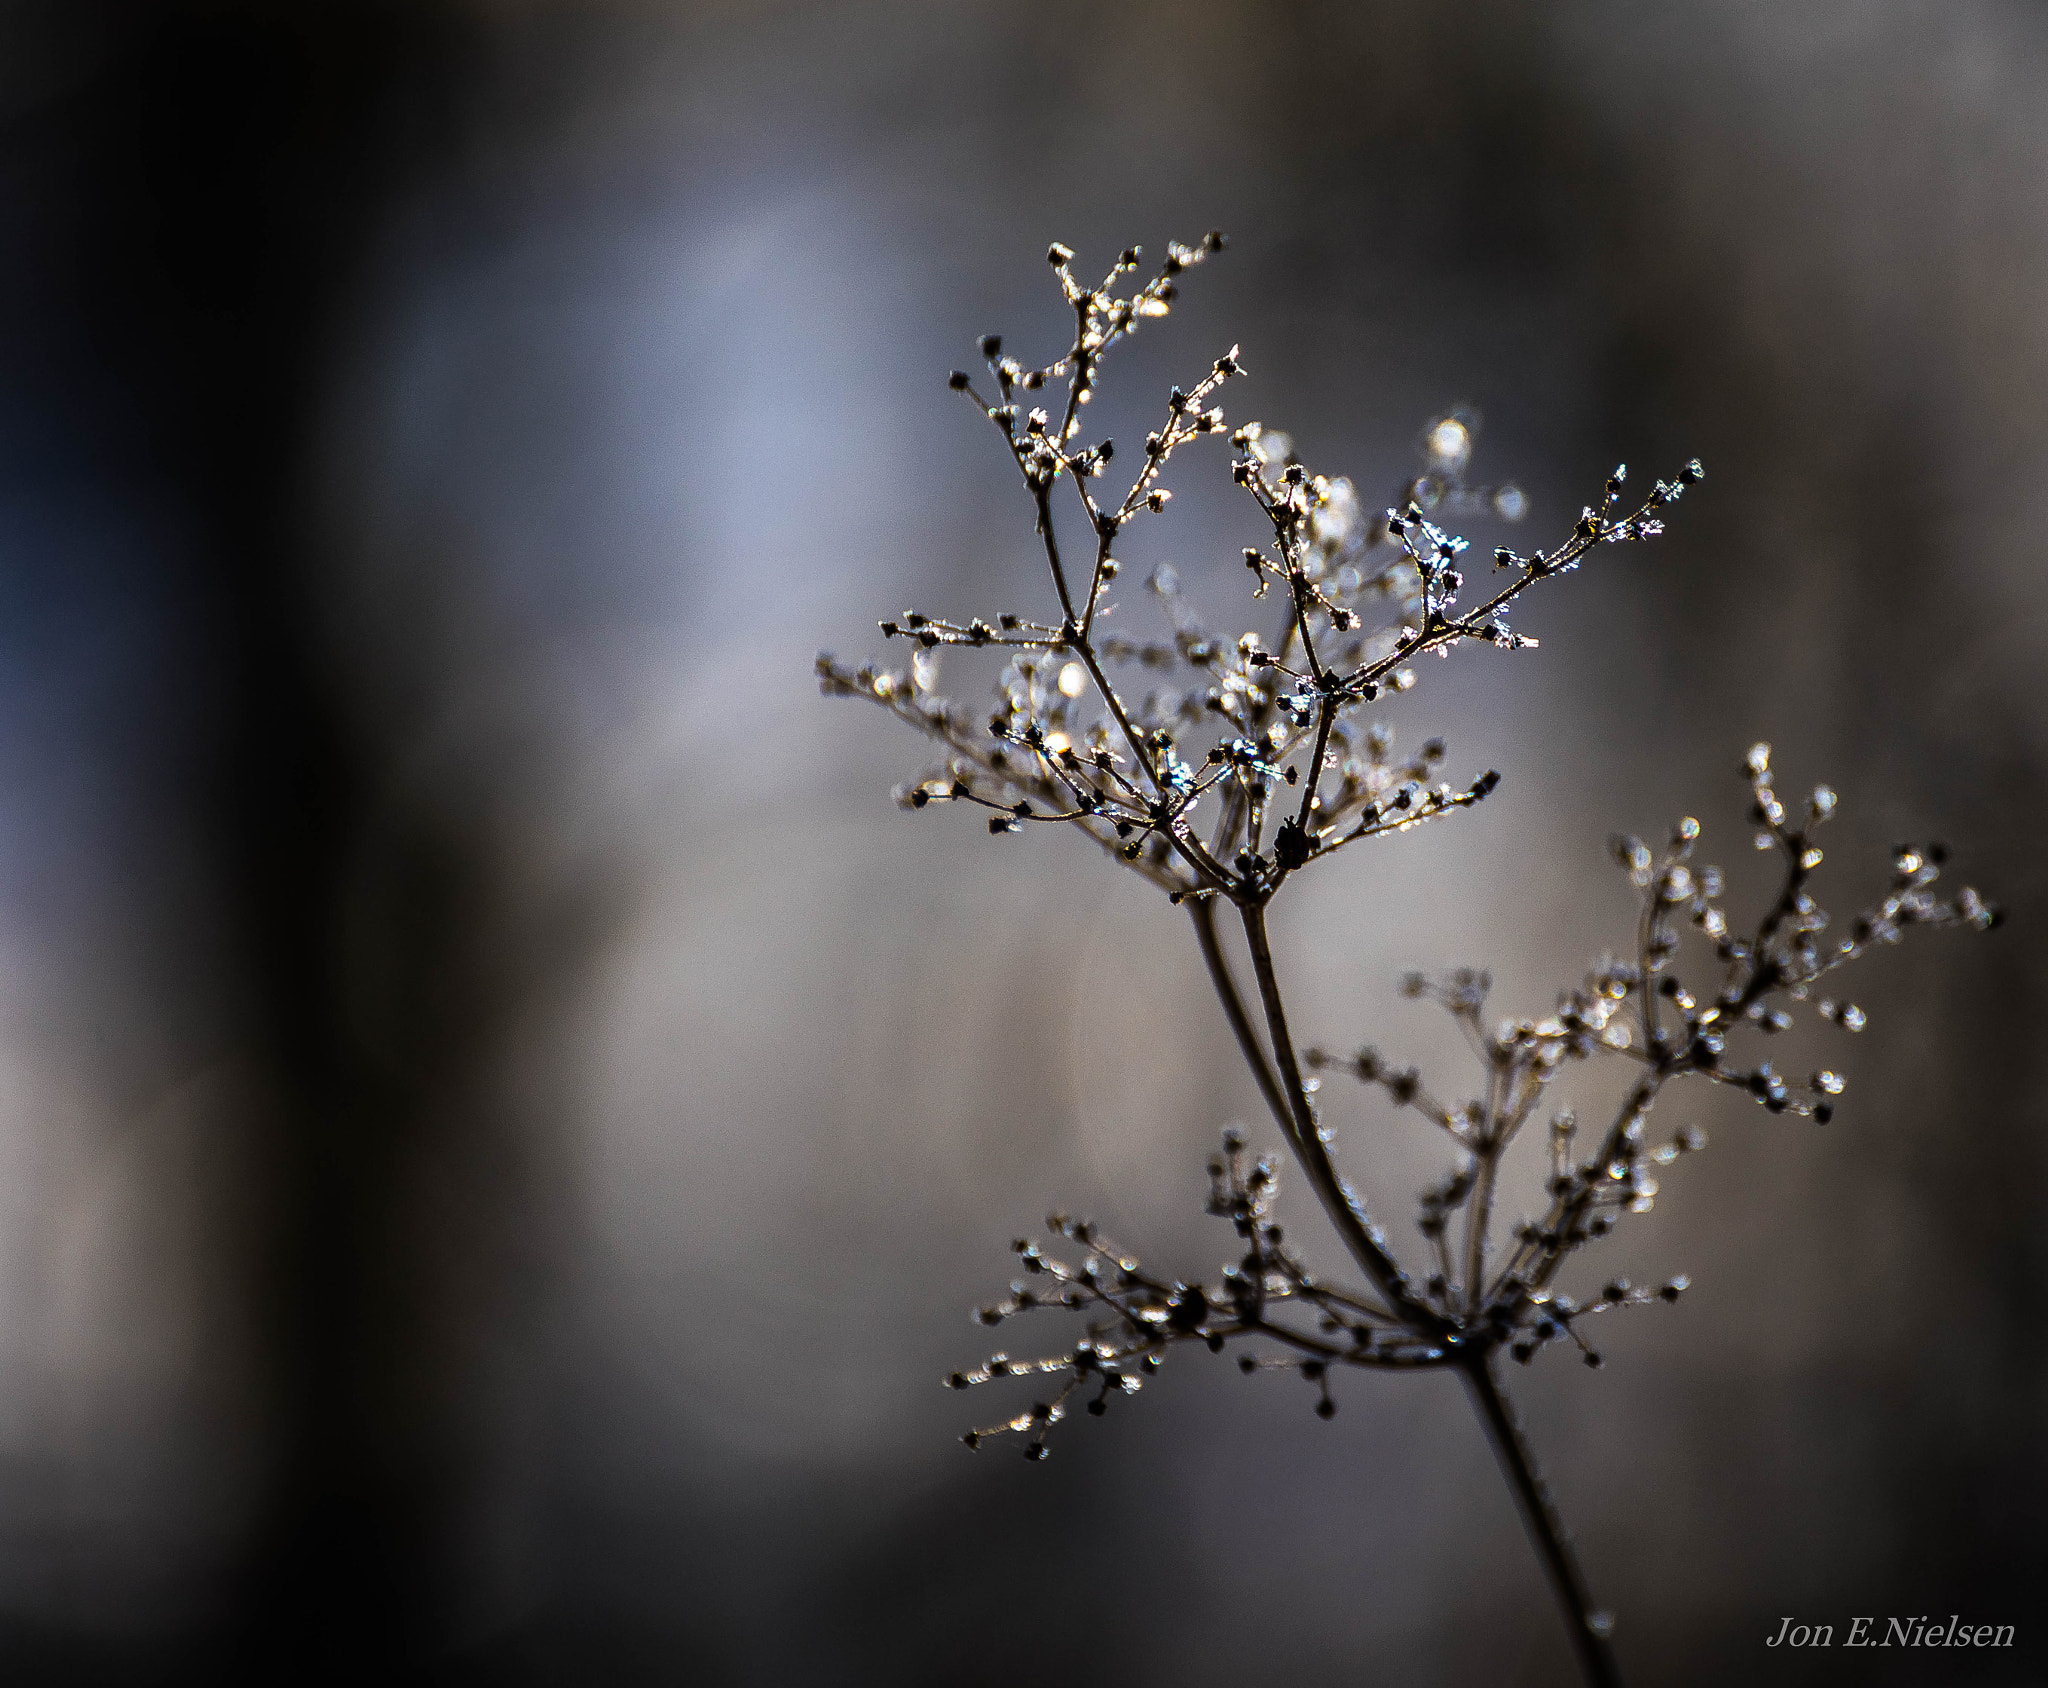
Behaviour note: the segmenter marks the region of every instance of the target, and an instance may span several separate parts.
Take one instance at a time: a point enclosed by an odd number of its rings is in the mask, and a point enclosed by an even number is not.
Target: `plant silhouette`
[[[1211,1163],[1208,1211],[1234,1228],[1233,1256],[1212,1281],[1161,1275],[1089,1222],[1053,1213],[1047,1227],[1073,1250],[1017,1239],[1024,1276],[976,1315],[988,1327],[1049,1310],[1082,1317],[1075,1341],[1034,1358],[999,1353],[946,1379],[958,1390],[1027,1377],[1047,1386],[1027,1409],[964,1436],[970,1447],[1014,1433],[1034,1460],[1077,1400],[1095,1414],[1140,1389],[1177,1345],[1232,1353],[1241,1370],[1298,1373],[1327,1418],[1342,1369],[1453,1370],[1463,1379],[1551,1581],[1588,1683],[1618,1683],[1610,1614],[1599,1606],[1503,1386],[1501,1364],[1567,1345],[1596,1367],[1586,1328],[1600,1314],[1680,1297],[1686,1278],[1640,1286],[1616,1276],[1570,1292],[1568,1267],[1624,1219],[1652,1211],[1661,1167],[1704,1143],[1698,1131],[1652,1135],[1654,1107],[1681,1080],[1735,1086],[1771,1112],[1829,1120],[1844,1081],[1831,1069],[1791,1078],[1760,1053],[1804,1011],[1854,1033],[1864,1011],[1834,992],[1835,972],[1918,926],[1993,927],[1999,913],[1971,889],[1940,896],[1941,848],[1900,846],[1876,899],[1839,928],[1811,889],[1837,796],[1825,785],[1790,803],[1778,794],[1767,744],[1743,760],[1753,841],[1781,867],[1777,893],[1750,919],[1726,911],[1720,870],[1699,861],[1700,823],[1684,817],[1661,846],[1619,835],[1611,847],[1639,905],[1629,954],[1603,956],[1542,1015],[1488,1021],[1486,974],[1410,975],[1404,991],[1439,1002],[1470,1043],[1477,1082],[1457,1101],[1369,1046],[1344,1055],[1296,1042],[1266,910],[1294,877],[1367,840],[1433,823],[1480,803],[1499,781],[1491,770],[1457,786],[1434,778],[1448,752],[1436,738],[1403,757],[1372,706],[1416,686],[1422,658],[1471,642],[1510,652],[1535,645],[1509,625],[1522,595],[1596,560],[1600,547],[1648,541],[1704,471],[1689,462],[1629,509],[1622,468],[1549,550],[1498,550],[1476,580],[1451,520],[1472,512],[1520,520],[1523,494],[1467,480],[1477,419],[1454,411],[1423,430],[1424,466],[1384,511],[1368,512],[1349,480],[1311,473],[1279,430],[1226,423],[1219,397],[1244,368],[1234,346],[1189,387],[1170,390],[1161,424],[1128,454],[1081,430],[1108,351],[1171,308],[1185,275],[1225,247],[1216,234],[1172,246],[1148,281],[1134,247],[1093,287],[1077,279],[1067,246],[1048,253],[1072,321],[1072,340],[1051,363],[1027,366],[984,337],[985,380],[949,378],[995,429],[1027,493],[1053,596],[1039,611],[955,619],[913,611],[879,625],[912,648],[902,669],[817,659],[825,693],[869,699],[937,743],[938,762],[898,795],[907,808],[979,807],[993,836],[1036,824],[1074,828],[1187,912],[1224,1016],[1286,1149],[1362,1280],[1339,1284],[1310,1270],[1274,1217],[1281,1162],[1232,1128]],[[1166,626],[1150,641],[1104,629],[1121,537],[1169,501],[1168,468],[1213,435],[1236,450],[1227,472],[1255,506],[1259,543],[1241,551],[1251,596],[1273,607],[1273,636],[1218,637],[1197,617],[1171,567],[1149,575]],[[1340,1160],[1318,1098],[1325,1076],[1350,1074],[1446,1138],[1452,1166],[1416,1206],[1422,1265],[1405,1264]],[[1509,1147],[1532,1125],[1549,1139],[1542,1185],[1524,1218],[1503,1223],[1502,1176]],[[939,693],[942,652],[998,651],[993,710],[985,716]],[[1561,1076],[1595,1067],[1614,1074],[1618,1099],[1589,1129],[1551,1097]],[[1235,924],[1253,983],[1246,992],[1225,943]],[[1102,492],[1120,455],[1137,463],[1121,492]],[[1080,543],[1063,545],[1057,502]]]

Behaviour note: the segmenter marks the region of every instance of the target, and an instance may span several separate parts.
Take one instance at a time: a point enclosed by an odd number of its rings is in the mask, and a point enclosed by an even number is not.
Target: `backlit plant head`
[[[1610,1633],[1502,1389],[1497,1362],[1567,1343],[1597,1367],[1587,1322],[1617,1308],[1677,1299],[1688,1281],[1570,1276],[1579,1254],[1655,1204],[1661,1170],[1705,1141],[1695,1129],[1652,1132],[1651,1113],[1679,1081],[1736,1087],[1770,1113],[1827,1124],[1844,1083],[1833,1067],[1788,1076],[1763,1051],[1804,1012],[1854,1033],[1865,1014],[1835,991],[1836,972],[1919,926],[1994,927],[1999,913],[1969,888],[1940,896],[1940,847],[1899,847],[1885,888],[1843,929],[1811,889],[1837,796],[1825,785],[1790,806],[1777,792],[1767,744],[1744,760],[1755,845],[1779,859],[1778,890],[1753,916],[1727,911],[1720,870],[1697,859],[1701,825],[1682,818],[1661,848],[1624,835],[1610,845],[1639,902],[1629,941],[1604,955],[1541,1016],[1489,1020],[1486,973],[1411,974],[1403,990],[1438,1002],[1465,1034],[1477,1080],[1462,1098],[1365,1045],[1343,1055],[1296,1043],[1266,927],[1266,906],[1294,876],[1353,845],[1472,808],[1498,784],[1494,771],[1449,784],[1439,738],[1401,756],[1374,707],[1463,644],[1515,652],[1536,644],[1509,625],[1521,596],[1619,544],[1649,539],[1703,470],[1690,462],[1630,508],[1620,467],[1560,539],[1527,555],[1503,546],[1477,571],[1450,520],[1474,512],[1518,521],[1528,506],[1519,488],[1469,482],[1478,418],[1458,409],[1431,420],[1419,440],[1422,465],[1385,509],[1367,511],[1350,480],[1309,471],[1285,432],[1227,419],[1220,399],[1245,370],[1236,346],[1167,398],[1160,424],[1131,450],[1081,428],[1109,350],[1170,309],[1184,274],[1225,248],[1215,233],[1168,253],[1147,281],[1131,247],[1096,286],[1077,281],[1070,248],[1049,249],[1072,333],[1049,363],[1020,363],[993,334],[980,342],[987,375],[949,380],[991,423],[1020,476],[1048,573],[1035,607],[959,618],[908,610],[880,628],[912,648],[903,668],[817,661],[825,692],[869,699],[936,742],[939,759],[897,795],[912,810],[968,804],[997,838],[1033,823],[1072,827],[1187,909],[1225,1020],[1294,1162],[1363,1281],[1342,1284],[1310,1269],[1277,1217],[1281,1155],[1253,1152],[1235,1127],[1209,1165],[1208,1211],[1233,1227],[1233,1253],[1213,1279],[1160,1276],[1089,1222],[1051,1215],[1055,1245],[1016,1240],[1023,1275],[975,1316],[986,1327],[1047,1310],[1080,1316],[1072,1344],[1019,1360],[1002,1351],[946,1379],[954,1389],[1031,1378],[1046,1385],[1022,1412],[966,1433],[969,1446],[1014,1432],[1034,1460],[1078,1399],[1094,1414],[1141,1387],[1176,1346],[1231,1353],[1244,1373],[1283,1370],[1308,1380],[1322,1417],[1338,1410],[1332,1380],[1341,1370],[1455,1370],[1466,1384],[1562,1605],[1588,1682],[1619,1681]],[[1168,472],[1212,436],[1232,446],[1225,472],[1249,501],[1243,590],[1269,626],[1231,638],[1195,611],[1171,566],[1149,571],[1157,631],[1111,631],[1126,540],[1172,498]],[[1449,1164],[1416,1201],[1416,1244],[1397,1250],[1338,1161],[1338,1133],[1320,1105],[1324,1076],[1349,1074],[1444,1138]],[[939,662],[948,652],[994,652],[994,703],[983,712],[942,694]],[[1546,1138],[1537,1181],[1514,1220],[1501,1222],[1508,1150],[1534,1125]],[[1556,1096],[1561,1078],[1605,1072],[1613,1099],[1589,1131]],[[1256,989],[1241,994],[1218,915],[1235,915]]]

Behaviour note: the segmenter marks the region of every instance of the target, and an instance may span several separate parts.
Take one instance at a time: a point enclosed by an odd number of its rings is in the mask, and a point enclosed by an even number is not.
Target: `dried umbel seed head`
[[[1597,1369],[1586,1322],[1624,1308],[1677,1301],[1688,1283],[1586,1275],[1581,1253],[1656,1206],[1660,1173],[1706,1142],[1695,1126],[1652,1133],[1652,1116],[1678,1086],[1729,1088],[1780,1122],[1828,1123],[1846,1085],[1832,1065],[1795,1078],[1759,1054],[1808,1013],[1847,1032],[1864,1026],[1863,1009],[1817,990],[1839,969],[1923,926],[1995,927],[1999,911],[1970,888],[1942,896],[1943,849],[1902,844],[1875,899],[1843,925],[1817,902],[1818,832],[1839,807],[1832,787],[1787,801],[1764,743],[1742,759],[1752,839],[1779,867],[1778,892],[1752,917],[1728,909],[1720,870],[1696,858],[1703,827],[1683,816],[1660,845],[1624,832],[1608,845],[1637,903],[1625,953],[1603,955],[1543,1013],[1490,1021],[1485,972],[1410,973],[1401,990],[1450,1014],[1478,1065],[1463,1095],[1366,1045],[1347,1057],[1297,1046],[1264,911],[1293,877],[1352,845],[1470,809],[1497,788],[1498,773],[1442,779],[1449,751],[1438,737],[1403,755],[1374,707],[1417,686],[1420,658],[1471,644],[1512,652],[1536,645],[1509,625],[1523,594],[1613,546],[1657,537],[1667,509],[1704,478],[1695,460],[1626,509],[1627,467],[1616,466],[1560,542],[1526,555],[1498,546],[1483,590],[1472,587],[1455,515],[1519,520],[1528,504],[1518,488],[1468,483],[1480,418],[1462,407],[1430,418],[1417,445],[1422,465],[1375,514],[1347,478],[1314,472],[1281,429],[1225,419],[1221,389],[1245,371],[1237,346],[1171,389],[1122,486],[1109,480],[1113,442],[1082,437],[1108,351],[1173,307],[1182,275],[1224,248],[1214,235],[1174,244],[1146,282],[1133,246],[1093,285],[1077,279],[1069,246],[1047,250],[1072,328],[1046,363],[1021,361],[993,334],[979,344],[992,386],[950,374],[1015,465],[1046,575],[1030,609],[947,617],[911,610],[879,626],[910,649],[902,668],[817,659],[824,692],[868,699],[926,735],[937,760],[898,794],[906,810],[976,807],[993,838],[1049,823],[1076,829],[1187,912],[1227,1023],[1296,1172],[1362,1281],[1312,1270],[1277,1217],[1281,1162],[1233,1126],[1208,1162],[1207,1212],[1229,1227],[1228,1253],[1212,1278],[1159,1275],[1090,1222],[1052,1213],[1046,1227],[1072,1249],[1014,1239],[1021,1275],[973,1316],[980,1327],[1074,1313],[1081,1333],[1036,1359],[999,1353],[943,1379],[955,1391],[1021,1378],[1038,1399],[963,1438],[969,1447],[1012,1433],[1036,1461],[1077,1398],[1096,1417],[1155,1375],[1176,1345],[1232,1355],[1240,1371],[1306,1381],[1318,1416],[1334,1416],[1342,1369],[1459,1371],[1525,1508],[1591,1683],[1613,1682],[1609,1616],[1594,1606],[1500,1389],[1498,1356],[1526,1363],[1565,1343]],[[1248,543],[1237,548],[1258,626],[1198,613],[1170,564],[1148,574],[1150,631],[1108,618],[1124,540],[1171,520],[1168,484],[1219,433],[1237,455],[1207,463],[1247,495]],[[1446,1161],[1415,1201],[1416,1239],[1391,1242],[1346,1171],[1324,1074],[1352,1074],[1384,1105],[1420,1117]],[[993,706],[965,707],[940,690],[940,659],[992,674]],[[1502,1214],[1521,1169],[1509,1150],[1540,1115],[1548,1146],[1512,1220]],[[1569,1075],[1584,1104],[1606,1076],[1604,1118],[1556,1106],[1552,1088]],[[1257,993],[1243,992],[1220,925],[1227,912],[1240,928]]]

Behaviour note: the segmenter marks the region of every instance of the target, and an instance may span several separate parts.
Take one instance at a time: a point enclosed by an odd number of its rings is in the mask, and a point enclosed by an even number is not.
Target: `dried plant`
[[[1033,823],[1074,827],[1187,910],[1229,1027],[1287,1147],[1364,1282],[1340,1285],[1311,1271],[1274,1220],[1280,1157],[1251,1153],[1235,1128],[1210,1164],[1209,1212],[1231,1223],[1243,1252],[1209,1282],[1158,1275],[1091,1224],[1054,1213],[1047,1226],[1079,1252],[1059,1259],[1028,1238],[1013,1245],[1027,1275],[976,1316],[988,1326],[1047,1309],[1083,1315],[1079,1339],[1040,1358],[992,1357],[947,1379],[957,1389],[1031,1376],[1054,1386],[1023,1413],[965,1435],[969,1447],[1014,1432],[1034,1459],[1077,1397],[1094,1413],[1139,1388],[1177,1344],[1234,1351],[1241,1370],[1291,1370],[1310,1382],[1326,1418],[1338,1369],[1454,1369],[1466,1384],[1559,1598],[1587,1681],[1618,1682],[1609,1617],[1597,1604],[1501,1384],[1500,1365],[1566,1342],[1597,1367],[1587,1322],[1617,1308],[1678,1299],[1686,1279],[1640,1288],[1617,1276],[1581,1298],[1563,1287],[1572,1260],[1657,1196],[1656,1169],[1704,1142],[1693,1129],[1654,1142],[1648,1119],[1668,1086],[1689,1078],[1741,1088],[1767,1110],[1828,1120],[1843,1080],[1826,1069],[1796,1082],[1751,1052],[1804,1006],[1849,1032],[1865,1022],[1856,1005],[1815,993],[1838,969],[1914,926],[1994,926],[1998,913],[1969,889],[1939,898],[1940,849],[1900,848],[1885,892],[1838,937],[1809,887],[1836,796],[1824,785],[1792,807],[1776,794],[1768,745],[1746,759],[1756,846],[1779,857],[1783,883],[1758,919],[1743,924],[1724,911],[1719,870],[1694,864],[1700,825],[1683,818],[1661,850],[1630,836],[1611,844],[1641,903],[1631,954],[1604,958],[1543,1017],[1486,1022],[1487,975],[1410,976],[1405,992],[1437,1000],[1465,1033],[1479,1071],[1470,1099],[1449,1101],[1370,1047],[1345,1056],[1297,1045],[1267,931],[1266,908],[1293,876],[1360,841],[1416,827],[1479,803],[1498,782],[1490,770],[1460,788],[1431,780],[1446,751],[1434,738],[1403,759],[1370,706],[1415,684],[1418,659],[1470,642],[1513,651],[1536,643],[1509,628],[1516,600],[1610,545],[1655,537],[1665,510],[1703,477],[1692,462],[1625,513],[1622,468],[1550,551],[1497,550],[1480,601],[1465,609],[1467,543],[1441,523],[1460,511],[1522,516],[1521,492],[1467,483],[1476,419],[1452,412],[1424,430],[1425,467],[1384,513],[1368,515],[1349,481],[1309,473],[1285,435],[1254,422],[1229,430],[1217,396],[1243,369],[1235,346],[1189,388],[1174,388],[1124,491],[1099,494],[1117,456],[1109,439],[1084,444],[1080,427],[1109,349],[1170,308],[1182,275],[1224,247],[1216,233],[1196,245],[1173,244],[1154,277],[1138,285],[1135,247],[1094,287],[1077,280],[1068,247],[1048,253],[1073,319],[1072,342],[1049,364],[1024,365],[984,338],[989,388],[956,371],[950,381],[995,427],[1030,497],[1056,603],[1043,612],[955,620],[911,611],[880,628],[914,647],[904,670],[817,661],[826,693],[870,699],[937,742],[941,760],[898,795],[905,806],[975,805],[997,836]],[[1221,638],[1204,627],[1166,566],[1149,576],[1171,636],[1147,642],[1106,630],[1120,539],[1172,497],[1164,478],[1177,453],[1207,436],[1226,436],[1237,452],[1228,472],[1257,508],[1261,544],[1242,551],[1254,598],[1275,601],[1274,637]],[[1339,1165],[1316,1099],[1325,1074],[1348,1073],[1443,1133],[1453,1165],[1418,1201],[1424,1270],[1410,1272]],[[1620,1078],[1612,1117],[1584,1136],[1568,1108],[1549,1112],[1547,1172],[1532,1217],[1500,1223],[1503,1161],[1565,1073],[1598,1062]],[[1005,653],[986,718],[939,695],[939,654],[954,647]],[[1228,907],[1242,931],[1255,988],[1249,1003],[1225,950],[1218,912]],[[1083,544],[1063,549],[1054,504],[1071,498]],[[1136,669],[1149,690],[1111,678]]]

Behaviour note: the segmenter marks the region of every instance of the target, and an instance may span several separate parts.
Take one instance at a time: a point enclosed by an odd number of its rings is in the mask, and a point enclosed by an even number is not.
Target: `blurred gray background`
[[[1228,230],[1234,244],[1111,369],[1098,425],[1135,440],[1165,391],[1238,341],[1253,375],[1227,396],[1377,501],[1416,470],[1419,427],[1453,402],[1484,412],[1476,474],[1517,479],[1549,544],[1618,460],[1646,479],[1699,455],[1710,477],[1656,545],[1609,552],[1525,612],[1539,652],[1460,656],[1387,711],[1406,745],[1444,732],[1454,777],[1507,776],[1481,811],[1326,867],[1285,903],[1278,930],[1303,1037],[1410,1053],[1454,1089],[1453,1044],[1395,985],[1409,967],[1491,966],[1501,1012],[1537,1011],[1633,918],[1602,840],[1699,814],[1714,858],[1752,879],[1737,759],[1768,737],[1790,789],[1838,787],[1826,902],[1847,914],[1881,881],[1889,842],[1935,835],[2014,919],[1992,939],[1922,934],[1856,982],[1872,1029],[1795,1049],[1850,1076],[1827,1128],[1681,1092],[1664,1109],[1712,1135],[1603,1264],[1697,1285],[1678,1307],[1613,1319],[1598,1375],[1553,1354],[1513,1381],[1637,1683],[2039,1681],[2043,1406],[2043,565],[2048,488],[2048,12],[2028,3],[713,5],[178,2],[7,6],[0,20],[0,1640],[11,1680],[827,1683],[1566,1683],[1564,1634],[1470,1412],[1449,1379],[1346,1378],[1329,1425],[1302,1386],[1184,1357],[1127,1410],[1067,1427],[1045,1466],[952,1440],[991,1405],[935,1386],[990,1345],[964,1314],[1011,1275],[1006,1243],[1054,1205],[1093,1214],[1170,1272],[1213,1272],[1229,1236],[1199,1214],[1203,1155],[1228,1120],[1258,1121],[1183,920],[1070,836],[990,840],[969,814],[891,806],[924,750],[874,711],[817,697],[812,652],[875,653],[879,615],[1044,610],[1025,503],[989,434],[942,384],[985,330],[1050,357],[1064,321],[1041,256]],[[1130,562],[1174,561],[1221,632],[1251,626],[1221,450],[1188,463]],[[1780,1622],[1949,1614],[2020,1627],[2015,1651],[1939,1659],[1767,1651]],[[1338,1097],[1355,1165],[1402,1237],[1438,1148],[1364,1097]]]

